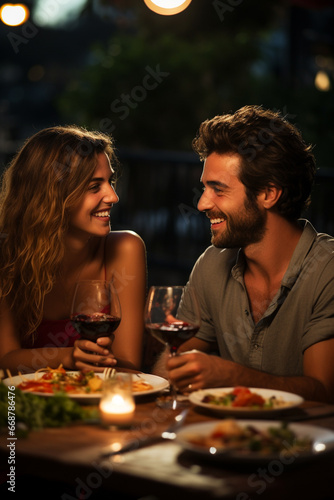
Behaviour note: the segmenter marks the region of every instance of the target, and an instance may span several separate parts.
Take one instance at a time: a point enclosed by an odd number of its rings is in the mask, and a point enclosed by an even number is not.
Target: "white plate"
[[[134,397],[154,394],[162,391],[169,387],[169,382],[164,378],[149,374],[141,373],[133,374],[133,380],[142,380],[148,383],[152,386],[152,389],[148,389],[144,391],[136,392],[134,393]],[[98,403],[101,397],[101,393],[85,394],[69,394],[67,395],[72,399],[79,401],[77,402],[94,403]],[[35,373],[21,375],[4,379],[3,382],[8,386],[14,385],[16,387],[21,383],[23,379],[35,380]],[[54,394],[39,392],[21,391],[41,396],[48,397],[53,397]],[[76,371],[69,371],[68,374],[76,374]],[[102,378],[103,378],[103,373],[95,373]],[[43,372],[39,374],[42,376]]]
[[[289,455],[284,452],[268,455],[263,455],[255,452],[227,451],[225,448],[219,449],[214,453],[210,452],[209,448],[198,446],[189,442],[190,436],[205,436],[210,434],[220,421],[220,420],[205,422],[190,425],[184,427],[176,433],[176,440],[184,449],[204,458],[213,460],[243,463],[267,463],[273,460],[276,462],[280,461],[277,467],[283,467],[322,456],[326,453],[334,452],[334,432],[328,429],[304,424],[289,424],[289,429],[296,433],[297,438],[309,437],[312,441],[312,450],[303,452],[295,452]],[[280,427],[283,422],[277,421],[253,420],[237,420],[237,423],[241,426],[251,425],[260,431],[264,431],[269,427]]]
[[[285,406],[275,408],[259,409],[247,407],[230,407],[220,406],[202,402],[204,396],[210,394],[220,396],[230,392],[235,388],[232,387],[222,388],[211,388],[199,390],[194,392],[189,395],[189,400],[196,405],[223,415],[246,417],[253,417],[260,418],[279,413],[283,411],[289,410],[303,403],[304,399],[298,395],[282,391],[267,389],[254,388],[250,387],[251,391],[261,395],[264,399],[268,399],[273,396],[287,403]]]

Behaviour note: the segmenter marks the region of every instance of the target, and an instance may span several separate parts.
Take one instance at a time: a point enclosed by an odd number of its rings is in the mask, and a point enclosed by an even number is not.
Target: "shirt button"
[[[247,316],[249,315],[249,312],[246,308],[245,311],[244,311]]]
[[[258,344],[254,344],[254,348],[256,351],[259,347],[259,345]]]

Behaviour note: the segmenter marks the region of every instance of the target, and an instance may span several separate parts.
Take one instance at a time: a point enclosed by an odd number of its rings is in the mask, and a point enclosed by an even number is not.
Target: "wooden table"
[[[157,407],[153,396],[137,398],[135,420],[132,430],[110,430],[102,427],[99,423],[71,425],[63,428],[47,429],[31,432],[27,438],[18,439],[15,443],[15,460],[17,487],[27,498],[31,492],[34,498],[71,500],[75,499],[88,500],[106,498],[116,500],[145,498],[149,494],[158,499],[206,499],[242,500],[265,499],[275,500],[290,499],[329,500],[334,498],[334,453],[305,463],[286,465],[276,460],[264,466],[252,463],[244,465],[204,460],[185,451],[176,442],[163,442],[99,462],[100,453],[113,443],[126,441],[131,438],[157,434],[167,427],[173,419],[175,412]],[[302,425],[315,425],[334,430],[334,406],[306,402],[300,408],[289,411],[283,418],[298,422]],[[216,416],[192,405],[185,424],[216,420]],[[0,446],[1,464],[7,464],[9,455],[7,435],[2,435]]]

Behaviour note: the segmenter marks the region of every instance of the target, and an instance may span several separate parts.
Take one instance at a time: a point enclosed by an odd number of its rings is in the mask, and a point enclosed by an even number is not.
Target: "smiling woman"
[[[146,286],[146,256],[144,243],[137,234],[128,231],[110,232],[110,216],[113,204],[118,202],[115,186],[117,160],[115,156],[111,138],[99,132],[91,132],[75,126],[46,128],[28,139],[12,161],[3,178],[0,207],[0,230],[2,234],[0,249],[0,328],[2,333],[0,347],[0,367],[12,371],[31,371],[48,366],[54,367],[63,364],[64,368],[101,371],[107,366],[119,365],[139,369],[141,361],[143,326],[143,314]],[[115,340],[103,336],[96,343],[78,338],[70,323],[70,310],[73,293],[77,280],[111,280],[118,293],[122,310],[122,321],[115,333]]]
[[[72,230],[79,229],[85,233],[98,235],[102,236],[109,232],[110,228],[110,211],[114,203],[118,203],[119,199],[113,186],[113,178],[115,173],[110,164],[108,156],[104,152],[97,155],[97,165],[88,187],[87,192],[82,199],[79,199],[77,205],[70,210],[70,219],[69,223]]]

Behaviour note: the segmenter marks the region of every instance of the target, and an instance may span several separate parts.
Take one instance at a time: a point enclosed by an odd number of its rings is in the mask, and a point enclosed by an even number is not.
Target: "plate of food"
[[[176,441],[181,445],[183,449],[212,460],[246,463],[253,462],[265,464],[273,460],[282,468],[299,462],[303,460],[307,460],[322,456],[326,453],[334,451],[334,432],[324,428],[302,424],[293,424],[277,421],[253,420],[242,420],[231,418],[227,418],[222,420],[218,420],[189,425],[184,427],[176,433]]]
[[[65,393],[71,398],[79,401],[93,403],[98,402],[102,394],[102,385],[104,377],[103,373],[97,373],[93,371],[86,372],[76,371],[67,371],[61,366],[56,369],[47,368],[39,370],[34,373],[26,374],[22,374],[4,379],[4,383],[8,386],[14,386],[26,393],[31,393],[42,396],[51,397],[58,392]],[[132,379],[133,395],[136,397],[158,393],[168,388],[169,384],[167,380],[154,375],[142,373],[134,373]]]
[[[214,412],[226,415],[231,415],[245,417],[252,417],[267,416],[299,406],[305,400],[300,396],[289,392],[267,389],[238,386],[239,387],[214,388],[204,389],[193,392],[189,395],[189,399],[193,404]]]

